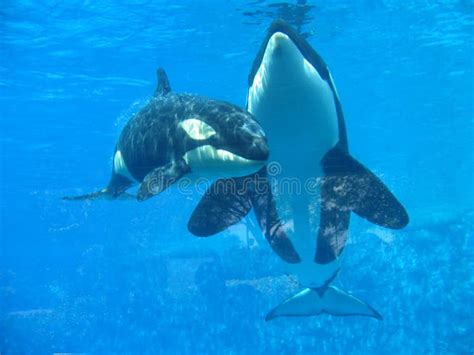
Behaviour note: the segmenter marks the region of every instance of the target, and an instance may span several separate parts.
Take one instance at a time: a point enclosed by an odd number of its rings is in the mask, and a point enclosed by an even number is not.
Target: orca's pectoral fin
[[[188,230],[193,234],[200,237],[206,237],[216,234],[241,221],[248,213],[252,206],[246,190],[245,182],[245,178],[232,178],[230,179],[221,179],[214,182],[208,189],[193,212],[188,223]]]
[[[169,187],[183,176],[191,170],[183,159],[181,159],[156,168],[147,174],[140,185],[137,194],[137,200],[142,201],[146,200],[160,193]]]
[[[350,155],[335,148],[329,152],[323,160],[323,168],[326,174],[326,179],[335,179],[335,195],[337,195],[337,204],[353,211],[361,217],[366,219],[371,222],[386,228],[399,229],[404,227],[409,223],[409,218],[405,209],[384,183],[374,174],[362,164]]]
[[[107,189],[102,189],[102,190],[87,194],[74,196],[66,196],[62,197],[63,200],[70,201],[83,201],[87,200],[106,199],[113,199],[113,195],[111,195]]]
[[[408,214],[403,206],[378,177],[368,170],[364,176],[355,177],[352,182],[353,184],[353,191],[360,191],[355,194],[363,197],[353,201],[352,210],[361,217],[383,227],[394,229],[400,229],[405,227],[409,222]]]
[[[337,316],[364,316],[376,318],[383,321],[383,317],[372,307],[368,303],[345,292],[333,286],[330,286],[323,291],[307,288],[286,300],[267,314],[265,320],[268,321],[278,317],[289,316],[311,316],[318,315],[325,313]]]
[[[254,185],[249,194],[257,221],[264,235],[274,252],[287,263],[299,263],[301,260],[290,239],[285,229],[278,213],[275,201],[270,183],[268,179],[267,170],[266,166],[254,174],[253,185]]]

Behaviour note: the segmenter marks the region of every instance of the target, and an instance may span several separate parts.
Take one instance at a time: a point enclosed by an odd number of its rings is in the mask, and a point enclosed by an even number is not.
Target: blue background
[[[471,353],[474,349],[474,282],[473,278],[474,182],[474,57],[474,6],[472,1],[316,1],[303,5],[282,6],[270,1],[46,1],[2,0],[0,18],[0,354],[63,352],[162,353]],[[335,284],[365,299],[384,315],[384,322],[358,317],[281,318],[265,324],[265,313],[299,289],[294,279],[286,276],[279,260],[252,225],[253,219],[211,239],[195,239],[186,229],[186,222],[200,196],[196,193],[184,196],[175,190],[142,203],[131,201],[66,203],[61,196],[98,190],[108,181],[114,144],[125,122],[145,103],[155,88],[155,70],[160,65],[167,70],[173,90],[203,94],[244,106],[250,67],[272,19],[279,16],[295,24],[295,15],[302,8],[308,9],[302,29],[310,35],[309,41],[330,66],[344,108],[351,153],[380,176],[407,207],[412,223],[402,231],[385,231],[353,215],[343,269]]]

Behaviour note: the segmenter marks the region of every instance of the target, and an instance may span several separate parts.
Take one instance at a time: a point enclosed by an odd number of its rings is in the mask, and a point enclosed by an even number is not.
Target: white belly
[[[323,80],[315,69],[301,54],[297,48],[285,34],[277,33],[270,39],[260,67],[249,90],[247,103],[249,112],[255,115],[266,132],[270,150],[270,158],[279,174],[270,175],[279,215],[284,221],[287,232],[302,260],[301,266],[314,262],[317,232],[319,225],[319,186],[317,182],[323,175],[320,162],[324,156],[338,141],[338,122],[334,96],[327,82]],[[285,189],[289,180],[300,187],[299,191]]]

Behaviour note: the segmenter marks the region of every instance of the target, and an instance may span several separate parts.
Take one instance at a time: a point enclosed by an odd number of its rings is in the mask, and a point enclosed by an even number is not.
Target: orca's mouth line
[[[267,160],[264,159],[260,160],[256,160],[248,159],[233,153],[227,150],[222,149],[218,149],[211,145],[203,145],[187,152],[184,156],[184,160],[188,163],[192,163],[193,160],[197,159],[197,161],[214,161],[225,164],[228,163],[233,163],[245,165],[250,164],[263,163]]]

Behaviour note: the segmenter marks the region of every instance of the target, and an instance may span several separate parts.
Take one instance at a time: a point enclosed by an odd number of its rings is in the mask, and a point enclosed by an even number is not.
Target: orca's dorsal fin
[[[171,90],[171,89],[167,74],[163,68],[158,68],[157,71],[157,86],[154,95],[156,97],[168,94]]]

